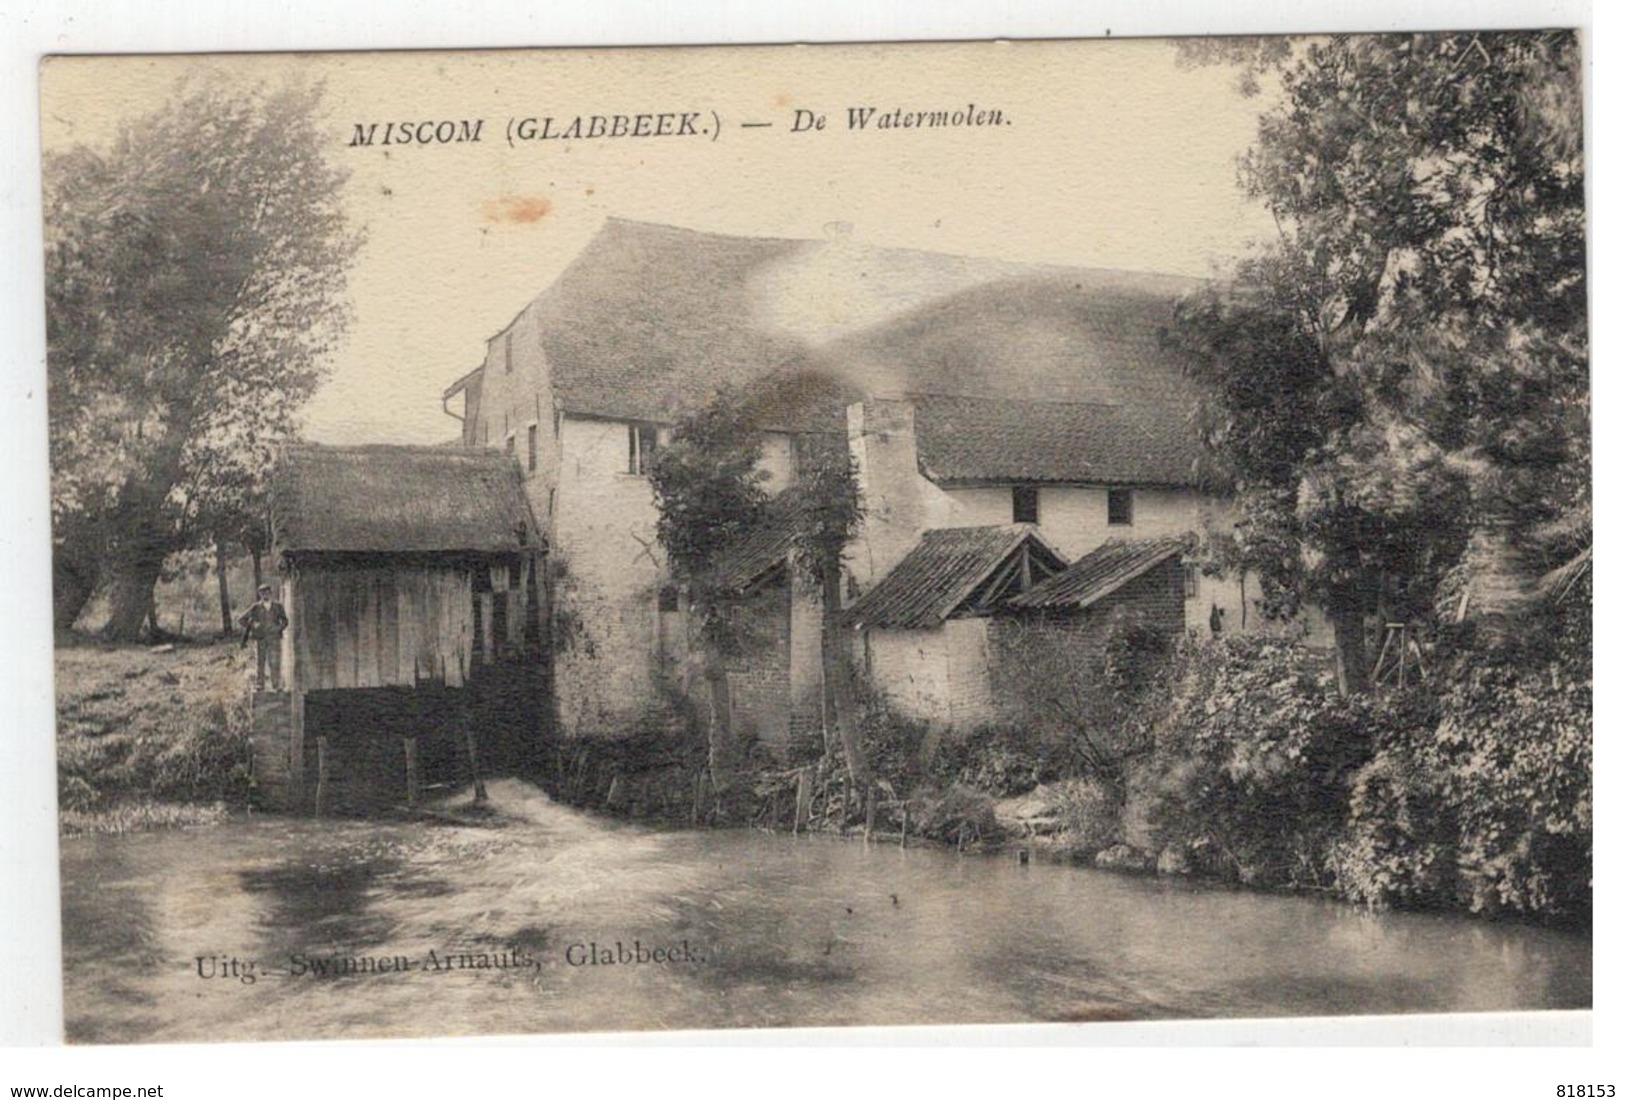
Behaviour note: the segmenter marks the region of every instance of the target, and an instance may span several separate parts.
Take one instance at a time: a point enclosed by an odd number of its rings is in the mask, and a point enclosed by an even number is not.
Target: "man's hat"
[[[269,584],[261,584],[258,588],[258,593],[270,593],[274,591],[272,586]]]

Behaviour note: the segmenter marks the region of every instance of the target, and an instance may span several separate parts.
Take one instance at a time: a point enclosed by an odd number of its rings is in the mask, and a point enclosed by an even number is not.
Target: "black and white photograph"
[[[1592,412],[1584,37],[1561,28],[1280,36],[584,49],[54,56],[39,67],[63,1037],[87,1045],[981,1025],[1066,1025],[1513,1013],[1588,1017],[1593,1005]]]

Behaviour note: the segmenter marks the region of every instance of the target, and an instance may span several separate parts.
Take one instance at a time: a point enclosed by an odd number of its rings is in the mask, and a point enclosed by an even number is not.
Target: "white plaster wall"
[[[568,575],[554,597],[581,625],[585,637],[557,657],[555,668],[560,716],[566,732],[603,733],[627,732],[658,698],[660,624],[657,611],[658,591],[664,580],[664,559],[655,537],[657,511],[648,478],[628,473],[628,427],[626,422],[593,420],[565,415],[561,430],[561,455],[554,522],[554,550]]]
[[[847,566],[861,588],[867,588],[893,568],[912,548],[923,530],[963,524],[950,497],[931,481],[919,474],[912,407],[903,402],[879,400],[854,404],[847,409],[848,443],[855,462],[859,489],[865,513],[863,525],[846,554]]]
[[[798,578],[793,587],[790,605],[790,698],[788,702],[792,736],[812,736],[814,731],[821,730],[822,708],[822,608],[817,594]]]
[[[943,630],[877,630],[868,631],[866,637],[869,671],[874,685],[885,693],[893,706],[904,716],[926,721],[941,721],[948,712],[948,662]]]
[[[988,620],[983,618],[949,619],[942,628],[949,689],[946,723],[958,731],[967,732],[973,726],[993,720],[994,704],[990,675],[988,647]]]
[[[514,441],[514,454],[524,472],[524,485],[535,517],[542,531],[551,537],[552,526],[548,491],[557,485],[561,442],[557,432],[551,385],[551,371],[542,344],[542,334],[532,307],[524,310],[509,327],[512,334],[512,370],[504,368],[504,335],[500,334],[488,341],[482,378],[478,417],[472,433],[474,445],[503,449],[510,433]],[[529,469],[527,429],[535,423],[538,435],[538,467],[534,472]]]
[[[987,619],[953,619],[931,630],[894,630],[874,629],[867,632],[870,675],[875,685],[885,692],[898,711],[911,718],[961,732],[994,717],[987,649]]]
[[[1133,489],[1133,524],[1116,526],[1107,524],[1107,491],[1104,487],[1044,486],[1039,488],[1039,529],[1042,536],[1071,562],[1112,538],[1143,539],[1200,531],[1205,519],[1223,512],[1223,505],[1207,495],[1193,490],[1165,489]],[[1012,523],[1012,486],[950,488],[943,491],[953,504],[956,526],[975,526]]]

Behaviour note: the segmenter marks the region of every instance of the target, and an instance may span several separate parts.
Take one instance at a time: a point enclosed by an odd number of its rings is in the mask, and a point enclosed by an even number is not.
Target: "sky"
[[[1009,260],[1204,275],[1273,227],[1266,213],[1240,195],[1235,160],[1253,138],[1264,99],[1243,99],[1224,68],[1181,69],[1168,40],[1059,42],[66,59],[48,61],[42,72],[42,138],[46,149],[108,142],[121,122],[161,107],[179,78],[205,68],[225,80],[277,80],[290,73],[326,82],[324,137],[331,160],[349,170],[344,205],[367,239],[348,280],[354,321],[332,356],[330,377],[306,409],[306,436],[322,442],[440,442],[456,436],[458,426],[440,407],[444,386],[481,362],[485,343],[573,259],[609,216],[740,235],[824,238]],[[553,134],[581,115],[696,112],[695,135],[591,140],[506,140],[510,124],[553,117]],[[483,119],[478,143],[352,146],[356,124]],[[870,128],[891,111],[971,110],[1000,112],[1001,126],[850,130],[849,109],[874,106]],[[798,111],[824,117],[824,128],[792,132]]]

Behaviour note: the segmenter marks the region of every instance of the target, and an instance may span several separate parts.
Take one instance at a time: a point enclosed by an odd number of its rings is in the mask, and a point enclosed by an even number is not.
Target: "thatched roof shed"
[[[541,540],[523,490],[519,468],[513,457],[498,451],[390,445],[340,447],[302,444],[287,446],[271,479],[271,518],[274,543],[282,554],[377,554],[516,553],[540,548]]]

